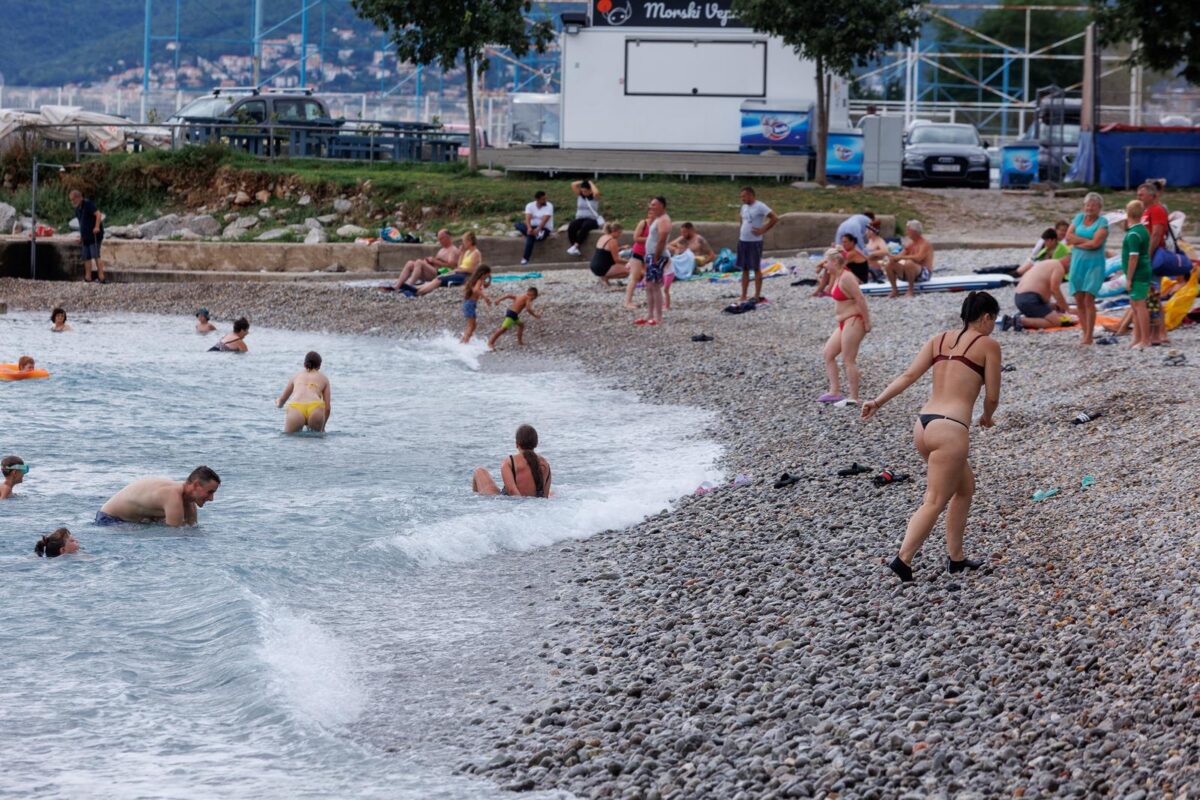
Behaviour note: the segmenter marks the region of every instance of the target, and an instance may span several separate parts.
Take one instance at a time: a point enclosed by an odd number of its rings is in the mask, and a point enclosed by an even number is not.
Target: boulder
[[[257,214],[260,219],[264,220],[269,220],[273,219],[275,215],[273,210],[268,207],[263,207],[258,210]]]
[[[301,195],[297,202],[297,206],[306,207],[312,204],[312,197],[306,193]]]
[[[251,196],[246,192],[240,189],[234,196],[232,201],[234,205],[242,206],[249,205],[252,201]]]
[[[292,235],[293,232],[287,228],[278,228],[266,231],[255,238],[255,241],[264,242],[277,240]]]
[[[360,226],[347,224],[338,228],[336,232],[339,237],[346,238],[355,238],[369,236],[370,231]]]
[[[309,217],[305,219],[303,226],[309,229],[323,229],[324,226],[318,219]]]
[[[214,237],[219,235],[222,230],[220,222],[214,217],[208,214],[201,214],[187,218],[185,221],[186,228],[198,234],[203,237]]]
[[[228,225],[227,225],[222,234],[222,238],[227,239],[238,239],[249,230],[257,226],[259,222],[258,218],[253,216],[244,216],[236,219]]]
[[[182,230],[185,226],[183,218],[175,214],[169,214],[141,224],[138,228],[140,238],[147,239],[165,239]]]
[[[323,244],[328,242],[328,237],[323,228],[313,228],[315,229],[310,229],[304,239],[304,243],[308,245],[317,244]]]
[[[266,204],[272,199],[272,195],[270,191],[266,190],[261,190],[255,193],[255,200],[260,204]]]
[[[348,214],[352,208],[352,202],[343,198],[339,198],[334,201],[333,205],[334,209],[337,214]]]
[[[334,214],[316,216],[316,220],[323,225],[328,225],[333,224],[338,221],[338,216]]]
[[[116,226],[105,229],[105,237],[127,239],[136,239],[140,237],[138,226],[134,225],[127,225],[123,226]]]
[[[16,209],[13,206],[6,203],[0,202],[0,235],[7,234],[12,231],[17,215]]]
[[[230,212],[223,215],[223,220],[225,223],[229,223],[237,219],[238,219],[239,215],[235,212]]]

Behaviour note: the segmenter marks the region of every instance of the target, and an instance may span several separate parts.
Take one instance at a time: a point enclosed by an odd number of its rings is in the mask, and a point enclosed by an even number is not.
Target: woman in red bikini
[[[859,287],[859,281],[846,267],[846,260],[841,253],[832,253],[827,257],[826,264],[830,275],[832,288],[830,295],[834,300],[838,327],[831,335],[824,348],[824,361],[829,380],[829,392],[820,396],[818,402],[829,403],[842,407],[857,405],[859,401],[860,374],[857,364],[857,354],[863,338],[871,329],[869,311],[866,300]],[[841,354],[849,389],[849,398],[841,394],[839,369],[836,359]]]
[[[963,329],[941,333],[928,340],[910,366],[875,399],[862,404],[862,419],[869,419],[880,407],[910,386],[927,371],[932,370],[932,394],[914,422],[914,442],[928,465],[927,487],[921,507],[911,516],[902,546],[889,568],[905,583],[913,580],[911,563],[947,505],[946,534],[950,573],[978,569],[983,562],[966,559],[962,551],[965,526],[975,486],[974,476],[969,463],[969,425],[980,390],[986,387],[983,412],[978,421],[979,426],[990,429],[999,400],[1001,377],[1001,348],[990,336],[1000,309],[996,300],[986,292],[970,292],[962,306]]]

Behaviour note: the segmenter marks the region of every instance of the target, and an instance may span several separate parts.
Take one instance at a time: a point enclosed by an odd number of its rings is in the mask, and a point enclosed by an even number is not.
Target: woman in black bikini
[[[990,429],[999,400],[1001,377],[1001,348],[990,336],[1000,309],[996,300],[986,292],[970,292],[962,306],[963,329],[940,334],[928,340],[910,366],[875,399],[862,404],[862,419],[867,419],[932,368],[932,393],[913,426],[916,447],[928,465],[927,487],[922,506],[911,516],[902,546],[889,568],[905,583],[913,580],[911,563],[947,504],[946,533],[950,573],[977,569],[983,562],[965,559],[962,540],[976,481],[969,464],[969,425],[980,390],[986,388],[983,412],[977,424]]]
[[[549,498],[551,493],[551,471],[549,463],[535,453],[538,442],[538,434],[531,425],[521,425],[516,431],[516,445],[519,454],[509,456],[501,463],[502,488],[498,486],[488,471],[481,466],[475,470],[472,483],[473,491],[479,494]]]
[[[209,352],[248,352],[248,347],[244,341],[249,329],[249,321],[244,316],[233,323],[233,330],[231,334],[227,334],[213,346],[209,348]]]

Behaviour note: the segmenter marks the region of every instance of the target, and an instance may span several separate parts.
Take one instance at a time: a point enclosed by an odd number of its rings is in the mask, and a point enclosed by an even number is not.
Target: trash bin
[[[846,129],[842,130],[831,130],[828,134],[826,164],[826,178],[829,183],[841,185],[861,185],[863,181],[864,147],[864,137],[862,129]]]
[[[777,102],[757,100],[746,100],[740,106],[741,122],[740,153],[760,153],[769,149],[784,154],[810,154],[809,131],[812,114],[812,104],[805,101],[793,102]]]
[[[1015,188],[1027,188],[1038,179],[1038,158],[1039,148],[1037,144],[1032,144],[1022,144],[1006,145],[1001,148],[1000,183],[1002,189]]]

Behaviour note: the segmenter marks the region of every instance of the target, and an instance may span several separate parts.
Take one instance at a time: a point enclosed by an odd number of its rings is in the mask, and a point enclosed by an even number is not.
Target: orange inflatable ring
[[[0,381],[14,381],[30,379],[42,379],[49,378],[50,374],[45,369],[37,369],[26,371],[20,371],[17,364],[0,364]]]

